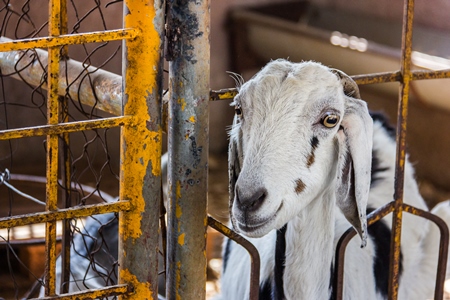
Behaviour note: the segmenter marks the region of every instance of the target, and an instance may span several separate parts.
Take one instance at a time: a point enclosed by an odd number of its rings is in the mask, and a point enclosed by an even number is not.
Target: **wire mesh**
[[[48,294],[72,292],[118,284],[119,214],[120,209],[109,204],[118,204],[120,169],[120,126],[128,124],[125,117],[114,118],[122,114],[122,76],[122,37],[126,37],[127,31],[122,29],[123,1],[43,1],[0,1],[0,29],[1,41],[27,40],[21,44],[2,50],[0,61],[0,129],[2,133],[0,140],[0,171],[2,175],[0,203],[0,216],[19,225],[12,227],[4,223],[0,232],[0,265],[4,266],[0,272],[0,293],[1,297],[18,299],[24,297],[43,296],[45,286]],[[46,49],[52,42],[48,31],[71,38],[80,38],[82,42],[69,40],[66,46],[55,45],[61,59],[59,63],[59,78],[56,89],[58,115],[54,127],[48,126],[54,117],[50,112],[52,103],[48,98],[54,91],[48,91],[49,73],[51,54]],[[52,130],[53,134],[62,132],[56,139],[59,164],[57,169],[57,208],[67,215],[53,216],[50,211],[46,219],[33,214],[46,211],[45,203],[48,198],[48,168],[46,158],[54,148],[50,146]],[[46,277],[51,270],[46,269],[45,246],[45,223],[35,223],[40,220],[56,222],[57,248],[61,254],[56,263],[56,282],[52,288],[45,285]],[[90,212],[80,214],[91,215],[96,212],[95,216],[66,218],[73,208],[87,207]],[[129,292],[129,287],[118,286],[97,295],[117,294]],[[49,13],[50,5],[59,6],[61,13],[59,18]],[[43,201],[44,205],[31,202],[30,197]],[[51,240],[46,252],[54,250]],[[29,215],[29,221],[19,217]],[[91,39],[89,43],[83,43],[83,39]],[[103,214],[109,210],[117,213]]]

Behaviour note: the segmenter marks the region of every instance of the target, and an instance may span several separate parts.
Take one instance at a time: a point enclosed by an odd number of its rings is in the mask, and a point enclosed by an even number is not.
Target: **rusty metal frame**
[[[144,230],[156,232],[158,227],[161,174],[160,166],[162,125],[161,109],[162,53],[165,8],[164,2],[139,0],[124,0],[125,14],[124,29],[76,34],[65,34],[65,0],[50,0],[49,36],[44,38],[10,41],[2,39],[0,45],[0,64],[12,66],[11,74],[17,67],[14,57],[19,57],[23,50],[37,47],[48,48],[48,52],[34,48],[35,54],[48,61],[48,124],[43,126],[0,131],[0,140],[33,136],[47,136],[47,212],[0,219],[0,227],[4,228],[27,224],[46,222],[47,228],[46,240],[47,260],[46,299],[70,299],[103,297],[115,295],[137,299],[145,298],[156,299],[157,256],[157,240],[146,241]],[[99,290],[55,296],[55,221],[107,212],[120,212],[121,267],[118,285]],[[120,192],[120,202],[61,209],[56,208],[58,173],[58,135],[76,131],[119,126],[122,128],[122,165]],[[410,70],[412,27],[414,0],[405,0],[402,45],[401,69],[397,71],[353,76],[357,84],[370,84],[387,82],[400,82],[397,138],[396,179],[394,200],[368,216],[368,223],[372,224],[392,212],[393,226],[389,289],[389,299],[397,299],[402,215],[405,212],[429,219],[439,227],[441,235],[438,272],[435,299],[442,299],[442,289],[446,265],[449,237],[448,228],[442,220],[428,212],[417,209],[403,203],[403,186],[409,85],[411,80],[450,78],[450,70],[436,71],[414,71]],[[185,220],[181,217],[193,194],[182,195],[181,185],[187,183],[188,178],[179,177],[172,171],[172,208],[169,212],[177,230],[171,233],[172,252],[179,256],[168,263],[175,263],[175,268],[170,269],[169,282],[176,288],[169,295],[169,299],[179,299],[197,295],[204,284],[203,275],[199,275],[200,280],[184,292],[176,289],[184,283],[186,268],[176,267],[187,261],[183,248],[190,250],[193,244],[204,239],[207,224],[245,247],[251,256],[252,263],[250,299],[258,299],[259,256],[255,248],[243,238],[213,219],[205,215],[201,224],[193,229],[190,235],[201,235],[191,241],[181,231],[188,231],[195,220]],[[119,117],[71,123],[60,120],[59,97],[66,93],[63,77],[71,72],[61,72],[67,63],[77,67],[80,72],[92,72],[92,76],[99,75],[94,96],[87,86],[85,97],[79,100],[91,106],[98,100],[97,107]],[[123,40],[125,65],[123,77],[99,70],[86,68],[71,59],[63,63],[59,46],[112,40]],[[199,71],[186,68],[172,50],[172,100],[171,122],[176,118],[185,118],[192,123],[201,124],[193,130],[198,131],[205,126],[205,105],[199,110],[189,107],[195,103],[184,103],[185,82],[178,77],[180,70],[191,72]],[[342,299],[343,273],[345,246],[355,233],[350,229],[342,236],[336,251],[336,272],[334,290],[336,299]],[[208,93],[202,85],[197,101],[232,99],[237,93],[236,88],[209,92],[209,82],[204,82]],[[182,8],[196,15],[203,25],[209,26],[209,14],[202,15],[200,10]],[[34,85],[40,85],[43,71],[25,72],[26,62],[22,70],[34,80]],[[172,157],[172,164],[184,155],[180,152]],[[201,198],[206,192],[206,186],[200,186],[199,191]],[[206,201],[195,204],[203,211]],[[195,267],[200,273],[204,271],[204,264]],[[83,84],[80,82],[69,88],[76,90]],[[210,46],[199,41],[200,49]],[[187,128],[181,127],[180,132],[172,133],[175,137]],[[206,54],[194,53],[204,60]],[[186,106],[188,115],[180,113]],[[174,141],[175,148],[183,141]],[[189,38],[180,42],[191,44]],[[140,252],[145,247],[149,252]],[[210,2],[206,1],[202,4],[208,6]],[[199,139],[207,141],[207,136]]]
[[[47,105],[47,125],[0,131],[0,140],[40,136],[47,136],[46,195],[46,212],[0,218],[0,227],[4,228],[46,222],[46,234],[45,238],[46,252],[45,299],[73,299],[118,296],[133,299],[157,299],[158,220],[161,191],[161,171],[160,164],[162,133],[161,127],[162,65],[164,22],[164,6],[162,1],[124,0],[124,29],[76,34],[67,34],[67,10],[66,0],[49,0],[49,28],[48,37],[12,41],[5,38],[0,39],[0,63],[4,74],[20,72],[33,85],[42,87],[42,75],[47,72]],[[120,240],[119,284],[105,288],[76,293],[56,295],[55,277],[56,257],[56,221],[109,212],[121,213],[119,228]],[[69,144],[67,133],[111,127],[121,127],[121,159],[120,200],[115,202],[64,208],[57,208],[58,169],[63,165],[63,180],[68,177],[66,156],[60,155],[64,150],[59,141],[59,135]],[[122,40],[124,44],[124,74],[120,76],[67,59],[67,45],[110,41]],[[66,93],[84,104],[96,107],[117,116],[108,118],[68,123],[60,106]],[[80,74],[90,77],[96,89],[85,82]],[[43,65],[32,65],[37,56]],[[65,259],[63,269],[67,269],[70,263]],[[34,55],[24,56],[30,48]],[[70,87],[65,86],[66,82],[72,82]],[[41,67],[47,64],[47,71]],[[49,50],[34,49],[40,47]]]
[[[438,226],[441,235],[439,249],[438,265],[434,299],[443,299],[443,289],[446,271],[449,242],[449,229],[443,220],[429,212],[418,209],[403,203],[403,193],[404,171],[406,156],[406,132],[410,81],[415,80],[450,78],[450,70],[428,71],[411,70],[412,37],[414,8],[414,0],[405,0],[404,4],[401,52],[401,69],[397,71],[352,76],[358,85],[392,82],[400,82],[397,118],[395,180],[395,192],[393,201],[371,213],[368,217],[368,225],[375,223],[392,212],[393,222],[390,258],[388,299],[393,300],[398,299],[400,251],[402,221],[403,211],[429,220]],[[351,227],[341,238],[336,249],[334,282],[333,283],[333,299],[343,299],[343,290],[344,260],[346,245],[356,233]],[[211,101],[233,98],[237,93],[237,89],[226,89],[211,92]],[[259,283],[251,281],[255,288]],[[250,299],[257,299],[257,296],[250,296]]]

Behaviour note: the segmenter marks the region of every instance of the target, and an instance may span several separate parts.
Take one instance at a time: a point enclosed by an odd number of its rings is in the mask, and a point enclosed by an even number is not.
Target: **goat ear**
[[[371,177],[372,146],[373,122],[368,112],[366,103],[360,100],[348,97],[346,97],[345,114],[341,124],[342,129],[338,131],[339,151],[339,165],[336,196],[337,204],[347,219],[359,234],[362,240],[362,247],[366,246],[367,234],[367,230],[366,209],[370,187]]]
[[[242,141],[240,129],[237,126],[239,117],[235,116],[233,122],[232,128],[230,131],[228,159],[229,186],[229,209],[231,221],[234,228],[237,229],[236,225],[234,227],[235,221],[232,212],[232,207],[234,202],[235,192],[235,186],[241,170],[242,160],[241,141]]]

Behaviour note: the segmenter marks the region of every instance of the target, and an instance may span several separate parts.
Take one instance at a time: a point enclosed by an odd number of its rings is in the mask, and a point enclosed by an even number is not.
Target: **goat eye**
[[[338,124],[339,120],[339,116],[338,116],[334,114],[327,114],[321,121],[321,122],[324,126],[328,128],[332,128],[336,126]]]
[[[240,117],[241,115],[242,117],[242,110],[240,105],[236,105],[235,108],[235,114]]]

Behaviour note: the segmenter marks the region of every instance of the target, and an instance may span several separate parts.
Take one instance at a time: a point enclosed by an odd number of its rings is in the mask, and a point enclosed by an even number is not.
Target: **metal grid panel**
[[[408,106],[410,83],[413,80],[435,79],[442,78],[450,78],[450,70],[430,71],[423,71],[411,70],[412,37],[414,9],[414,0],[405,0],[404,4],[401,52],[401,69],[397,71],[351,76],[358,85],[392,82],[400,82],[398,105],[396,143],[397,141],[395,175],[395,189],[394,200],[385,206],[378,209],[368,216],[368,225],[371,225],[392,212],[393,220],[390,260],[388,298],[393,300],[398,299],[400,252],[402,220],[403,211],[427,219],[436,224],[440,230],[441,236],[439,251],[439,258],[436,282],[434,299],[443,299],[443,291],[447,260],[449,237],[449,229],[443,220],[428,212],[415,208],[403,203],[403,193],[404,171],[406,152],[406,142]],[[356,233],[351,227],[341,238],[336,250],[336,262],[334,280],[333,299],[343,299],[344,257],[346,245]],[[234,88],[211,92],[211,100],[218,100],[232,98],[238,93]],[[259,273],[251,280],[252,287],[250,294],[250,299],[258,299],[258,283]],[[241,244],[238,239],[232,238],[227,229],[220,231]],[[253,251],[248,249],[249,253],[254,257]],[[260,262],[252,259],[254,265]]]
[[[0,218],[0,228],[46,222],[45,242],[46,248],[45,294],[47,299],[65,299],[94,298],[121,295],[138,299],[157,299],[157,278],[158,234],[158,229],[161,177],[160,159],[161,155],[161,120],[160,115],[162,91],[162,37],[164,18],[164,8],[161,2],[150,3],[142,0],[124,1],[124,29],[67,34],[67,0],[49,0],[48,36],[40,38],[25,38],[12,41],[3,38],[0,47],[2,58],[2,71],[8,70],[8,66],[16,72],[15,77],[21,77],[16,68],[28,67],[35,61],[32,55],[27,59],[21,50],[36,48],[46,48],[49,52],[37,49],[33,52],[44,63],[25,73],[29,83],[42,86],[42,78],[46,78],[47,100],[46,125],[0,131],[0,140],[6,140],[46,135],[46,212]],[[120,253],[119,284],[107,288],[56,297],[56,220],[63,220],[67,228],[69,219],[108,212],[120,212]],[[77,206],[59,209],[57,205],[59,183],[70,187],[70,168],[66,166],[65,183],[59,181],[58,171],[61,165],[68,162],[63,143],[69,143],[68,133],[119,126],[122,130],[120,186],[120,200],[110,203]],[[112,41],[124,40],[124,59],[123,78],[104,71],[91,70],[81,63],[66,60],[67,45]],[[68,114],[64,112],[67,105],[66,99],[60,99],[67,93],[82,104],[91,105],[118,116],[82,121],[69,122]],[[70,262],[67,247],[63,247],[64,270],[70,270]],[[84,71],[93,72],[90,83],[76,77]],[[28,9],[30,4],[26,1],[22,9]],[[63,272],[63,277],[68,280],[69,272]],[[92,86],[92,80],[98,84]]]
[[[46,288],[47,294],[54,294],[52,267],[55,259],[54,250],[55,245],[54,226],[55,220],[87,215],[102,212],[123,212],[121,226],[121,236],[124,240],[122,251],[128,255],[139,257],[139,253],[133,252],[133,246],[136,239],[140,243],[141,230],[139,216],[144,210],[144,195],[151,194],[149,204],[154,203],[159,194],[160,172],[159,167],[161,125],[154,121],[160,121],[158,105],[160,93],[159,78],[161,50],[162,12],[152,7],[148,7],[144,1],[129,1],[125,4],[129,10],[126,26],[132,28],[104,32],[68,35],[61,35],[64,27],[57,25],[64,21],[60,18],[65,2],[52,1],[50,6],[51,16],[49,37],[36,39],[1,43],[0,48],[3,52],[36,47],[49,48],[49,74],[48,87],[49,92],[48,125],[39,127],[1,131],[1,139],[19,138],[29,136],[48,135],[47,198],[47,212],[23,217],[0,219],[0,227],[7,227],[44,221],[48,223],[47,246],[47,254],[49,263]],[[60,52],[58,47],[64,45],[118,39],[126,39],[129,62],[124,75],[126,102],[124,116],[93,121],[67,123],[61,124],[58,116],[58,94]],[[58,148],[56,135],[91,128],[107,128],[120,125],[123,129],[124,168],[121,183],[121,198],[125,200],[105,205],[96,205],[73,209],[62,209],[55,211],[54,202],[57,179],[55,169],[58,158],[54,153]],[[400,237],[403,211],[430,219],[440,226],[442,234],[439,268],[435,298],[442,299],[443,273],[448,245],[448,229],[436,218],[403,203],[403,182],[405,154],[405,143],[409,85],[411,80],[415,80],[450,77],[450,71],[410,71],[412,21],[414,4],[412,0],[405,0],[405,6],[402,51],[402,70],[387,73],[353,76],[357,84],[367,84],[398,81],[401,85],[399,101],[395,198],[393,202],[369,215],[369,223],[374,223],[392,211],[394,220],[389,293],[390,299],[397,299]],[[154,270],[155,260],[150,260],[149,265],[144,267],[136,266],[124,259],[121,280],[125,284],[93,292],[87,292],[63,298],[91,297],[130,293],[130,286],[134,286],[134,296],[149,296],[155,298],[154,279],[144,278],[143,270]],[[210,100],[230,99],[236,95],[236,89],[211,91]],[[234,239],[241,240],[230,231],[210,218],[208,224]],[[144,154],[142,144],[138,143],[141,132],[155,151]],[[140,72],[136,67],[137,58],[144,59],[157,68],[142,68]],[[143,87],[127,84],[129,78],[142,78],[148,76]],[[155,104],[156,109],[146,112],[139,111],[139,104],[148,106],[147,100]],[[337,299],[341,298],[342,277],[337,275],[336,287]],[[153,17],[146,20],[144,27],[140,22],[138,11],[144,12]],[[257,254],[250,250],[254,257],[252,266],[257,279],[258,265]],[[151,178],[149,188],[144,193],[142,183],[144,177]],[[127,163],[129,152],[143,160]],[[111,112],[118,114],[117,106],[105,101]],[[136,50],[138,45],[150,48],[146,54]],[[156,214],[148,218],[151,222],[150,227],[155,229]],[[350,239],[353,233],[349,231],[341,240]],[[345,249],[344,241],[337,255],[341,255]],[[154,40],[141,34],[145,29]],[[250,298],[256,300],[257,288]],[[338,275],[344,270],[340,267],[336,271]],[[157,20],[156,30],[151,20]],[[139,172],[131,170],[139,165]],[[152,96],[148,97],[147,91],[153,91]],[[173,189],[177,197],[177,184]],[[178,243],[181,235],[175,235]],[[136,267],[136,273],[129,271]],[[177,219],[176,208],[173,213]],[[145,125],[150,119],[150,126]],[[181,269],[174,276],[181,274]],[[253,288],[258,283],[254,280]]]

